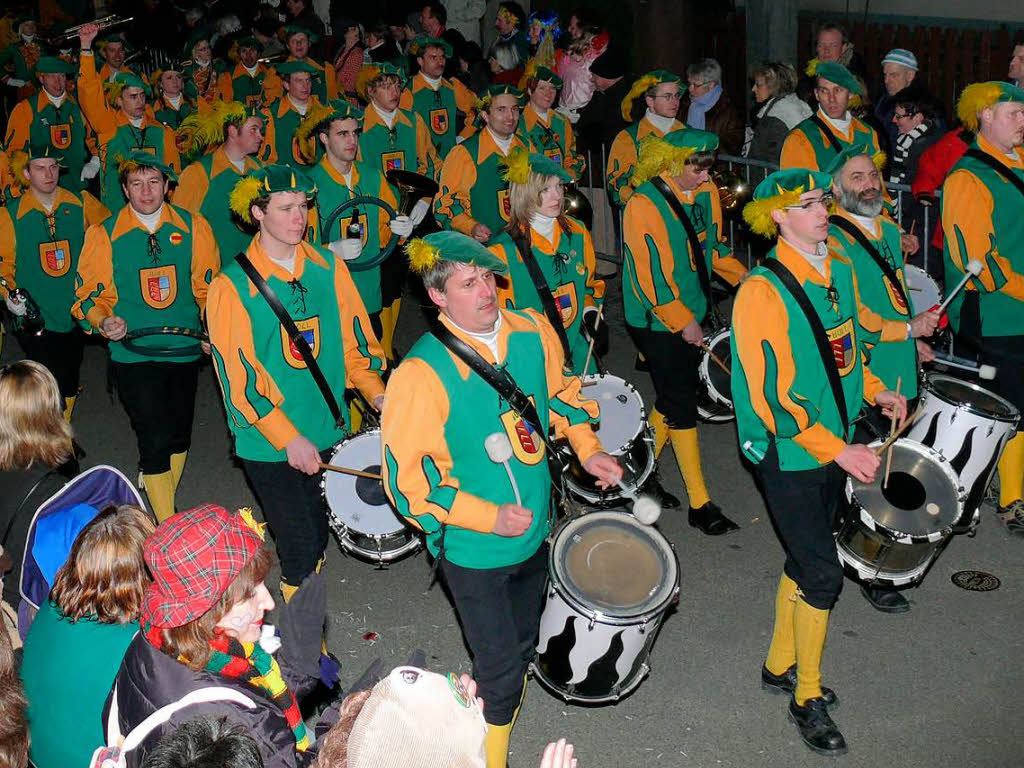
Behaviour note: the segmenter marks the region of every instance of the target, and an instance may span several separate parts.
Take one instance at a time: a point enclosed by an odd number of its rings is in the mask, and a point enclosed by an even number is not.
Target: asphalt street
[[[741,462],[733,423],[700,426],[704,467],[712,496],[743,529],[724,538],[707,538],[686,524],[685,514],[665,512],[657,526],[675,547],[681,567],[679,604],[666,618],[653,649],[650,675],[634,693],[615,705],[586,707],[567,704],[531,681],[523,711],[513,735],[511,762],[517,768],[537,765],[544,744],[563,735],[576,744],[581,768],[629,766],[788,766],[818,766],[831,760],[808,752],[786,717],[786,699],[760,690],[759,672],[771,633],[774,595],[784,556],[750,472]],[[886,616],[872,609],[849,580],[833,613],[823,665],[823,683],[835,689],[841,702],[834,716],[849,743],[849,754],[836,760],[844,766],[1009,768],[1024,765],[1024,738],[1020,729],[1024,610],[1022,591],[1024,540],[1011,540],[986,507],[976,538],[956,537],[918,588],[910,590],[911,612]],[[330,585],[330,646],[344,664],[343,680],[354,680],[375,657],[397,665],[415,648],[424,649],[434,670],[469,671],[470,663],[453,610],[439,587],[428,587],[430,566],[423,551],[381,570],[342,553],[332,542],[325,571]],[[231,507],[255,506],[254,497],[232,455],[228,429],[211,367],[201,372],[191,452],[178,495],[179,509],[210,501]],[[73,422],[87,456],[84,465],[111,464],[134,478],[138,452],[123,409],[108,396],[105,383],[106,353],[101,343],[88,345],[81,394]],[[634,353],[624,329],[617,280],[611,281],[605,317],[612,327],[612,351],[605,361],[607,369],[633,383],[650,405],[654,397],[648,376],[633,369]],[[967,592],[950,583],[952,573],[973,568],[998,576],[1002,587],[987,593]],[[414,296],[406,297],[397,345],[405,350],[425,327]],[[686,498],[669,448],[663,458],[662,476],[667,488]],[[9,335],[3,349],[4,363],[21,354]]]

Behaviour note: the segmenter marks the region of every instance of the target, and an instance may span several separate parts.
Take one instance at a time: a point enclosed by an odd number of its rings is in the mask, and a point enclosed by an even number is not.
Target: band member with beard
[[[233,70],[225,75],[229,85],[229,100],[241,102],[248,108],[263,107],[272,100],[266,93],[265,83],[271,71],[259,59],[259,55],[263,49],[261,43],[254,37],[250,36],[239,39],[237,43],[238,60]]]
[[[474,115],[475,96],[460,81],[443,77],[446,61],[451,60],[453,53],[451,46],[445,40],[420,36],[411,42],[409,53],[416,58],[419,70],[408,83],[400,98],[399,108],[417,113],[430,129],[430,135],[439,157],[444,158],[456,144],[458,135],[464,138],[473,133],[472,122]],[[465,127],[460,131],[458,127],[460,113],[465,121]]]
[[[547,67],[539,66],[532,69],[528,67],[526,75],[526,92],[528,100],[522,112],[519,131],[530,139],[539,152],[567,170],[574,181],[579,180],[586,167],[585,158],[576,153],[575,138],[571,123],[567,117],[553,108],[563,83],[562,79]]]

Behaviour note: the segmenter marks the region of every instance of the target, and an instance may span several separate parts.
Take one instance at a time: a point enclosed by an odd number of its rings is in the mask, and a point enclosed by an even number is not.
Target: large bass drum
[[[626,512],[609,510],[589,513],[567,521],[557,533],[550,552],[548,596],[541,619],[534,673],[547,688],[569,701],[593,703],[613,702],[635,690],[649,671],[649,655],[665,612],[679,599],[679,566],[673,548],[656,529],[641,524]]]

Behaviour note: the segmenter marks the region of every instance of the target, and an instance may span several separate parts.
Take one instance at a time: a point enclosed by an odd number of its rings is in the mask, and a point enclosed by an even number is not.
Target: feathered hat
[[[504,167],[503,179],[509,183],[524,184],[528,182],[531,173],[541,176],[554,176],[565,182],[573,181],[572,175],[559,164],[542,154],[536,153],[530,153],[525,147],[516,147],[503,159],[498,162]]]
[[[644,75],[635,81],[621,103],[621,112],[624,120],[629,123],[633,122],[632,115],[632,109],[635,99],[657,85],[665,83],[674,83],[681,86],[681,79],[676,75],[666,70],[655,70]]]
[[[477,113],[479,113],[488,109],[494,97],[502,95],[512,95],[516,97],[520,104],[524,101],[524,93],[518,88],[510,84],[494,84],[489,86],[478,95],[474,105]]]
[[[356,87],[357,93],[364,102],[369,102],[368,90],[370,85],[382,77],[392,75],[398,77],[400,89],[404,84],[405,74],[402,68],[390,62],[383,62],[363,65],[357,74]]]
[[[10,170],[17,185],[23,188],[28,186],[28,181],[25,176],[24,171],[32,160],[47,158],[53,158],[57,159],[59,167],[64,167],[59,152],[48,143],[29,143],[24,150],[12,152]]]
[[[362,120],[364,113],[360,108],[343,99],[337,99],[324,104],[314,104],[308,110],[306,115],[296,130],[294,135],[301,155],[307,162],[314,163],[318,152],[315,136],[321,126],[334,120],[346,119],[350,118],[358,121]]]
[[[134,148],[127,156],[119,154],[114,157],[119,174],[131,173],[141,168],[152,168],[161,172],[168,181],[177,182],[177,174],[173,169],[154,154]]]
[[[225,141],[227,125],[234,123],[241,124],[250,117],[259,116],[258,108],[248,107],[237,101],[217,101],[207,110],[193,112],[184,119],[176,132],[176,142],[181,152],[189,156],[196,156]]]
[[[687,128],[669,132],[663,138],[651,133],[646,136],[640,142],[638,162],[629,181],[632,186],[637,187],[665,171],[674,177],[682,172],[683,167],[690,156],[697,152],[718,150],[719,142],[718,135],[707,131]]]
[[[236,183],[229,197],[229,209],[245,223],[252,224],[251,205],[259,197],[279,192],[304,192],[309,200],[315,196],[317,189],[316,184],[303,172],[289,166],[276,164],[265,166],[246,175]]]
[[[767,238],[774,237],[778,231],[777,225],[771,216],[772,211],[799,204],[801,195],[813,189],[831,189],[832,177],[828,174],[804,168],[793,168],[774,172],[764,179],[755,189],[752,201],[743,208],[743,217],[753,231]]]
[[[453,56],[453,50],[450,44],[445,40],[424,35],[419,35],[409,45],[408,53],[414,56],[420,56],[427,47],[439,47],[443,52],[445,57],[449,59]]]
[[[475,239],[456,231],[440,231],[421,238],[413,239],[405,246],[411,270],[421,275],[442,261],[458,262],[480,267],[502,275],[507,274],[508,268],[505,263]]]
[[[1004,82],[994,81],[971,84],[964,89],[957,104],[957,114],[964,126],[972,131],[977,132],[980,125],[979,116],[984,109],[989,108],[1000,102],[1017,102],[1024,103],[1024,89]]]

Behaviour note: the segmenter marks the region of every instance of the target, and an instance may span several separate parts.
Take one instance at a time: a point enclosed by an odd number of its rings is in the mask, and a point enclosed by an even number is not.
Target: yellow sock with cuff
[[[797,684],[794,696],[797,704],[803,706],[808,699],[822,697],[821,682],[821,661],[826,638],[830,611],[814,608],[798,596],[794,610],[794,639],[797,668]]]
[[[690,507],[699,508],[711,500],[706,487],[701,465],[697,431],[695,427],[688,429],[670,429],[669,434],[676,457],[677,463],[686,488]]]
[[[796,655],[794,635],[794,616],[797,600],[797,584],[783,572],[779,582],[775,605],[775,620],[772,638],[765,664],[768,671],[775,675],[783,675],[796,661]]]
[[[179,484],[187,458],[188,451],[170,455],[170,469],[173,481],[175,492]]]
[[[513,722],[503,725],[496,725],[488,724],[485,740],[486,768],[506,768],[510,738]]]
[[[175,512],[175,485],[171,470],[157,474],[143,474],[143,484],[153,512],[159,522],[169,519]]]
[[[663,414],[655,408],[651,412],[649,419],[649,423],[652,428],[654,433],[655,459],[659,457],[669,438],[669,430]]]

